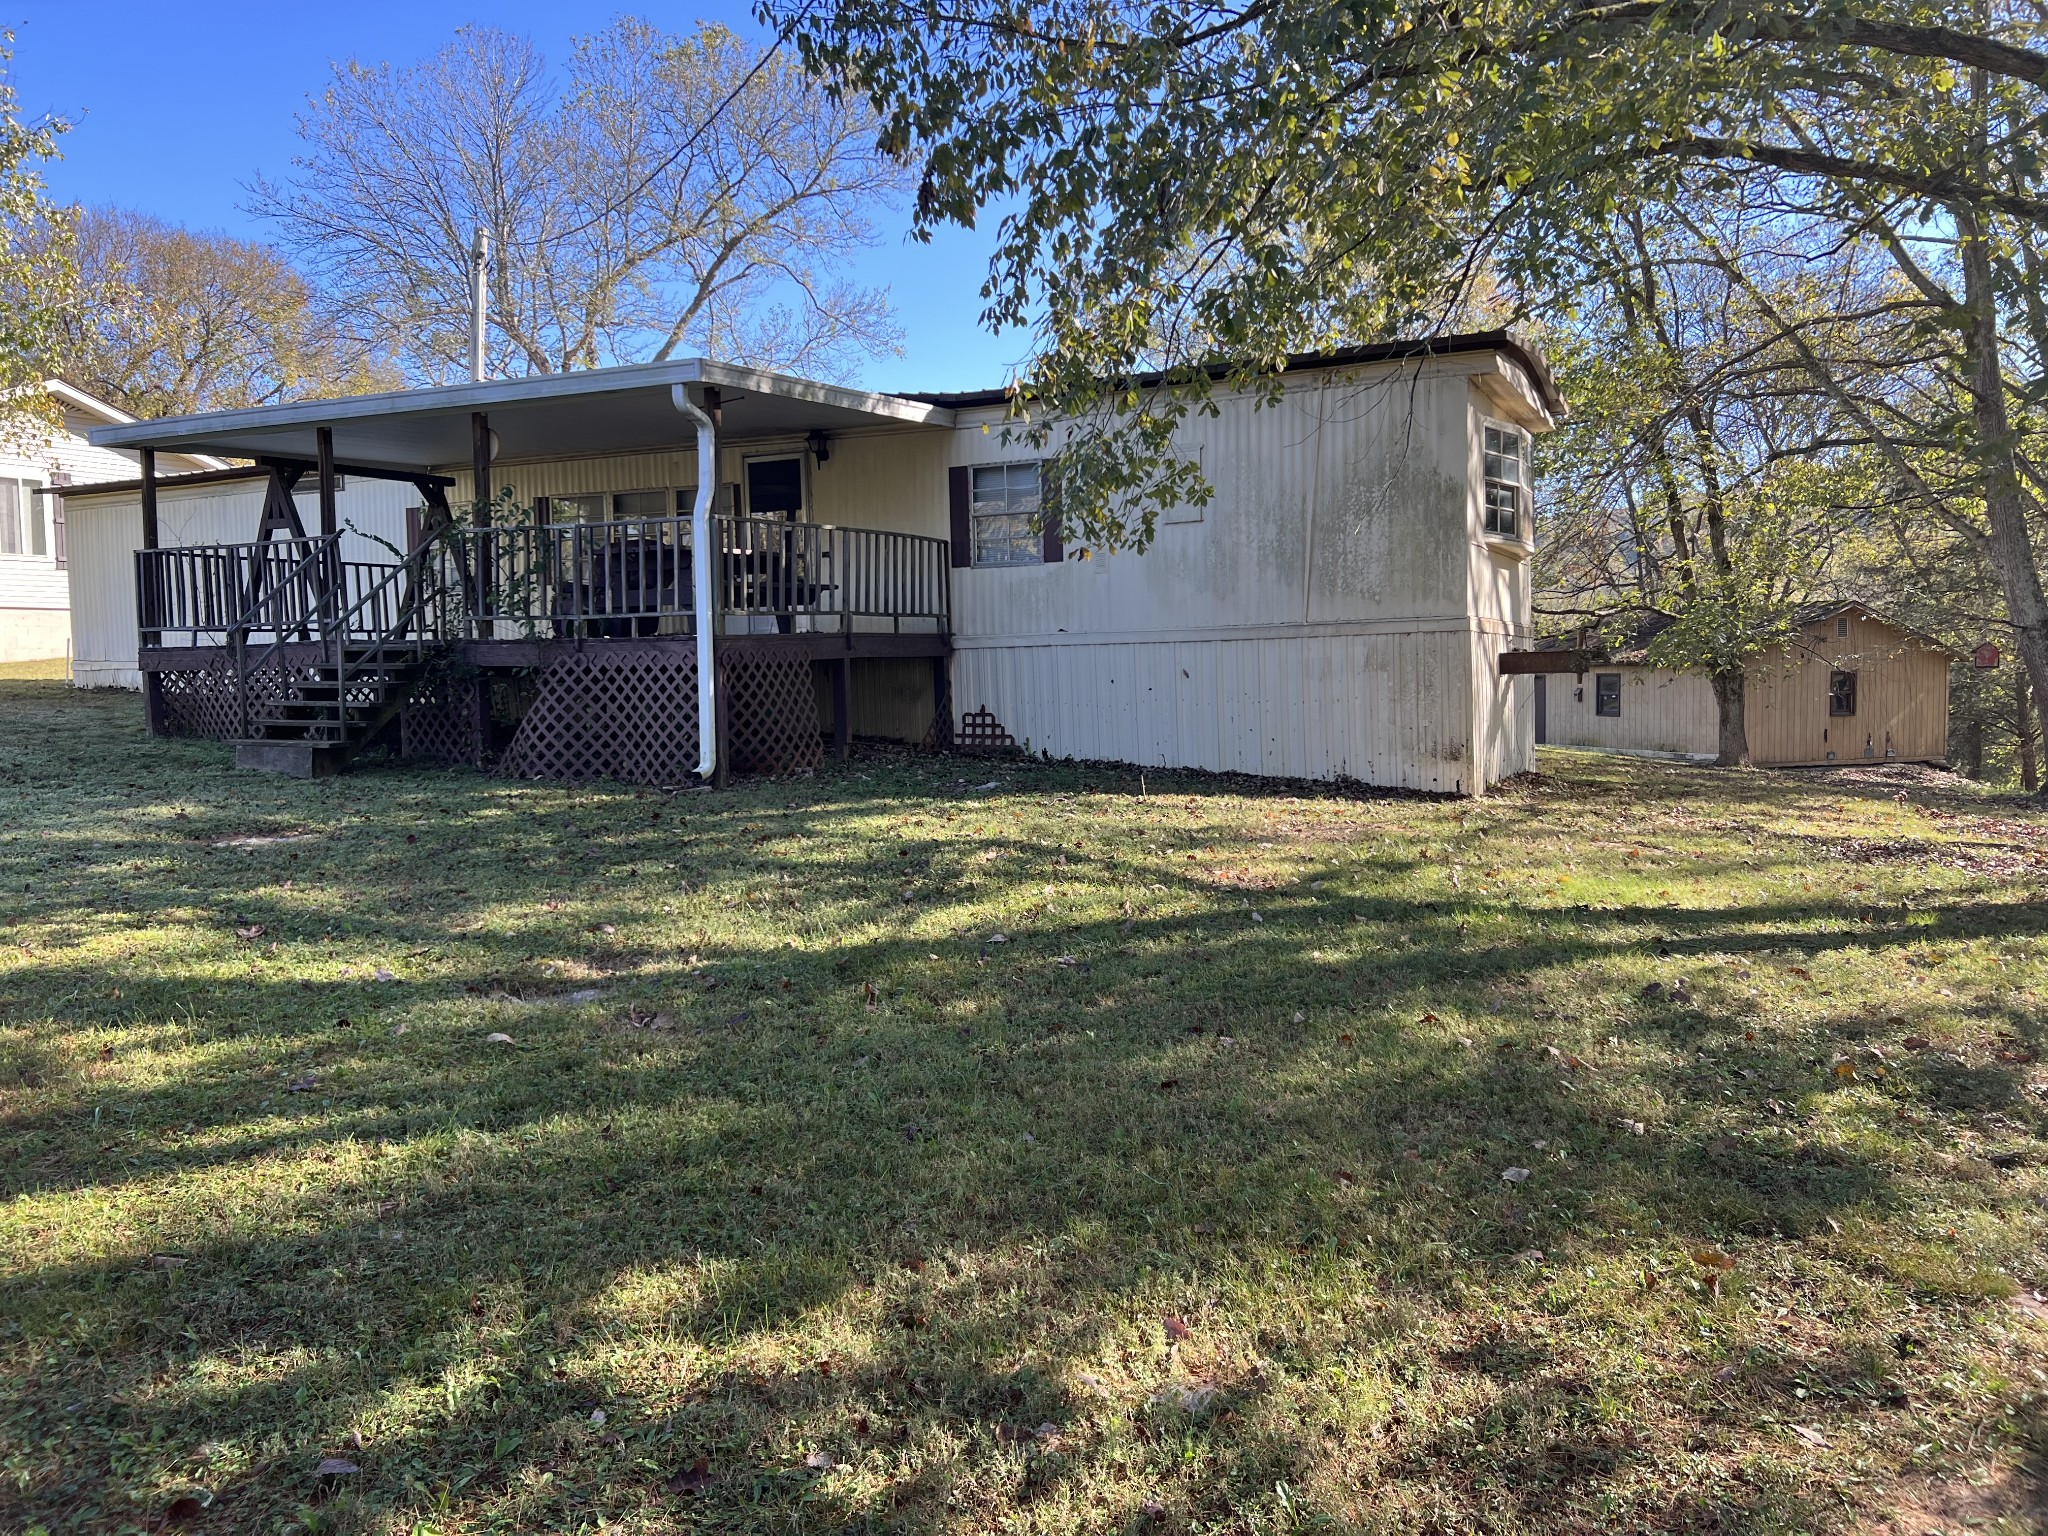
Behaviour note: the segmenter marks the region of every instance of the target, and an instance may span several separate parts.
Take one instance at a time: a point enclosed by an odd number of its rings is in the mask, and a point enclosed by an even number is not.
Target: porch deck
[[[535,703],[578,743],[511,742],[512,756],[567,769],[544,777],[607,771],[622,732],[679,744],[695,729],[694,683],[699,625],[710,625],[721,678],[733,671],[742,717],[718,720],[721,740],[768,766],[797,765],[817,749],[819,716],[810,681],[813,666],[829,663],[834,737],[843,751],[849,733],[850,665],[858,660],[931,659],[935,707],[944,703],[951,626],[950,549],[944,540],[883,530],[726,515],[714,517],[709,592],[696,592],[693,522],[682,515],[586,523],[442,527],[404,556],[383,561],[344,558],[340,534],[243,544],[144,549],[136,553],[139,653],[152,731],[302,748],[309,772],[382,739],[408,752],[421,737],[434,757],[481,760],[494,724],[535,739],[551,728],[525,721]]]

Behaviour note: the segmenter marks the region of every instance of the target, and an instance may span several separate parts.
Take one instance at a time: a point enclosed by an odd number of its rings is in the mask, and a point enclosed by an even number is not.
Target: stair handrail
[[[338,720],[346,721],[347,686],[351,676],[362,668],[349,662],[347,651],[352,619],[402,577],[411,576],[390,625],[378,632],[368,647],[381,653],[400,646],[410,646],[416,657],[424,652],[427,638],[418,618],[431,596],[439,596],[439,585],[430,588],[425,578],[435,546],[452,531],[452,524],[445,524],[426,533],[425,537],[397,563],[385,568],[385,574],[358,597],[336,620],[332,648]]]
[[[305,554],[286,571],[281,581],[265,587],[262,578],[264,553],[273,546],[259,542],[252,564],[250,601],[229,631],[230,648],[235,662],[239,735],[246,740],[249,734],[249,682],[252,671],[274,660],[286,643],[286,614],[276,613],[268,627],[273,638],[253,665],[248,656],[248,634],[259,625],[265,605],[275,605],[279,593],[290,590],[313,567],[326,564],[330,554],[338,549],[339,535],[324,535],[304,541],[307,546]]]

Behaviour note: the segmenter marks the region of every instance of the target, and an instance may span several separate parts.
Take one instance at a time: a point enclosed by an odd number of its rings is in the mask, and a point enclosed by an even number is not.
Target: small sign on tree
[[[1979,645],[1973,653],[1973,665],[1979,669],[1994,669],[2000,664],[2000,650],[1995,644],[1987,641]]]

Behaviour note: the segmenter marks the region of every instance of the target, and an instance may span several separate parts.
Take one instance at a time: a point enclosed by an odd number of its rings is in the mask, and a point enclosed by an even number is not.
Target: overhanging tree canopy
[[[1944,513],[1977,520],[2038,693],[2048,694],[2048,613],[2029,525],[2039,520],[2039,487],[2027,477],[2041,389],[2024,317],[2048,231],[2040,126],[2048,109],[2048,58],[2038,12],[2009,0],[1971,7],[1887,0],[1768,4],[1670,0],[1365,0],[1133,5],[1084,0],[771,0],[815,69],[858,83],[883,114],[889,146],[918,158],[920,223],[971,222],[992,202],[1010,199],[986,291],[990,324],[1038,324],[1042,351],[1021,386],[1025,406],[1062,417],[1064,514],[1084,538],[1143,542],[1157,507],[1197,490],[1195,471],[1168,452],[1172,423],[1212,387],[1202,365],[1225,362],[1231,383],[1253,382],[1289,351],[1429,325],[1452,309],[1469,275],[1489,268],[1511,305],[1532,311],[1566,299],[1587,280],[1576,253],[1618,210],[1680,210],[1696,196],[1759,180],[1780,208],[1774,241],[1873,242],[1923,294],[1926,323],[1951,337],[1962,414],[1943,429],[1966,472],[1945,491]],[[1908,443],[1885,449],[1901,490],[1918,495]],[[1130,387],[1147,364],[1165,372],[1157,391]]]

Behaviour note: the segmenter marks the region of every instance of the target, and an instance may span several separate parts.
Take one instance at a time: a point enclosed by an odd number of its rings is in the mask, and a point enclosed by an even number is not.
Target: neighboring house
[[[1816,604],[1795,615],[1793,637],[1754,660],[1746,672],[1745,721],[1752,761],[1759,766],[1804,766],[1890,760],[1940,762],[1947,756],[1949,671],[1953,657],[1946,649],[1855,602]],[[1586,673],[1538,675],[1536,710],[1539,743],[1712,760],[1717,754],[1718,712],[1711,684],[1704,674],[1651,667],[1642,662],[1651,632],[1640,632],[1608,662],[1589,664]]]
[[[71,652],[66,526],[62,501],[50,492],[63,487],[131,478],[137,473],[137,453],[92,445],[87,438],[92,427],[133,422],[131,415],[57,378],[41,384],[59,412],[55,430],[35,429],[26,441],[0,441],[0,662],[62,659]],[[166,468],[181,470],[215,469],[220,462],[207,456],[166,455]]]
[[[692,359],[109,427],[97,442],[254,459],[248,478],[190,477],[157,483],[154,539],[138,483],[69,498],[75,587],[83,570],[111,600],[79,616],[78,675],[147,682],[155,728],[252,739],[345,751],[396,716],[409,748],[540,777],[597,774],[673,783],[704,767],[799,766],[853,734],[1023,748],[1060,757],[1322,778],[1470,795],[1533,764],[1532,680],[1502,677],[1497,657],[1530,635],[1529,443],[1564,411],[1540,357],[1497,331],[1295,358],[1276,404],[1226,392],[1179,439],[1216,489],[1209,504],[1167,512],[1147,553],[1087,558],[1037,530],[1043,454],[1014,439],[1004,393],[889,397]],[[303,553],[349,567],[327,615],[234,596],[326,568]],[[492,492],[512,491],[517,524],[440,531],[440,507],[469,505],[481,460]],[[451,646],[477,671],[474,696],[409,682],[403,661]],[[280,525],[294,506],[313,537],[287,557],[251,553],[259,519]],[[318,492],[323,447],[346,487]],[[385,545],[419,550],[401,578]]]

